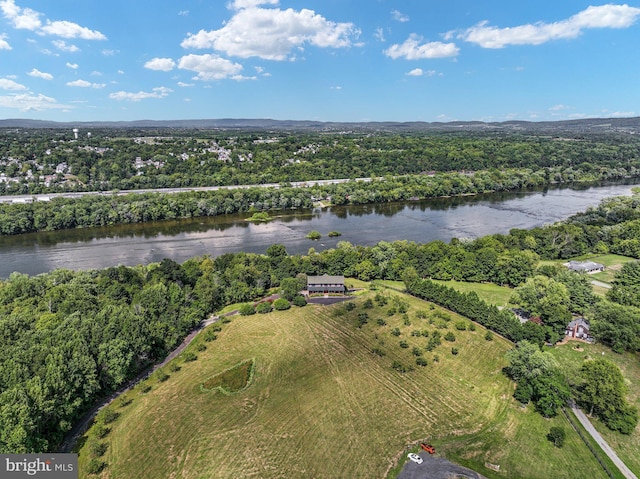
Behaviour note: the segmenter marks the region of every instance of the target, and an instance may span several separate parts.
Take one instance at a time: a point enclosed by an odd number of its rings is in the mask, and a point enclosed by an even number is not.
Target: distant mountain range
[[[170,128],[189,129],[221,129],[310,131],[345,131],[364,130],[398,132],[423,131],[494,130],[551,132],[556,131],[595,132],[623,132],[640,134],[640,116],[629,118],[597,118],[555,121],[530,122],[526,121],[489,122],[473,121],[437,122],[330,122],[262,119],[210,119],[188,120],[160,120],[67,122],[61,122],[25,119],[10,119],[0,120],[0,128],[68,129],[77,128],[114,128],[121,129],[125,128],[154,129]]]

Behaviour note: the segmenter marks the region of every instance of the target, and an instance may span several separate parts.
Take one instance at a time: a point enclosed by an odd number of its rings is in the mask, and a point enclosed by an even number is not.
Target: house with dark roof
[[[565,335],[569,338],[581,339],[589,341],[592,341],[593,338],[589,335],[590,326],[589,322],[583,317],[580,317],[573,320],[568,324],[566,328]]]
[[[598,263],[589,261],[585,262],[574,261],[570,261],[564,264],[572,271],[578,272],[593,273],[604,271],[605,267],[603,264]]]
[[[344,276],[335,276],[323,275],[321,276],[307,276],[307,290],[309,294],[320,293],[328,294],[329,293],[345,293],[345,285]]]

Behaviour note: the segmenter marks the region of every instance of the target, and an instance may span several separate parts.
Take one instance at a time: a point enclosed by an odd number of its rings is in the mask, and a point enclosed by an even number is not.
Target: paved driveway
[[[476,472],[453,463],[443,458],[436,455],[431,455],[425,452],[420,452],[419,455],[423,460],[423,464],[418,464],[408,460],[397,479],[448,479],[452,478],[481,479],[486,479],[485,477]]]

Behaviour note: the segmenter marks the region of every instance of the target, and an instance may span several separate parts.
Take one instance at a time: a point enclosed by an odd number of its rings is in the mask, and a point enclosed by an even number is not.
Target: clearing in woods
[[[419,300],[394,292],[384,292],[388,300],[386,305],[364,303],[375,296],[371,291],[357,298],[354,311],[347,311],[346,303],[329,306],[310,305],[286,311],[235,317],[218,332],[216,341],[206,342],[202,333],[176,361],[181,370],[172,372],[172,363],[162,369],[171,377],[157,374],[109,406],[120,414],[102,442],[108,448],[100,458],[107,466],[99,475],[104,478],[278,478],[282,477],[347,478],[393,477],[411,449],[426,439],[444,456],[490,477],[537,478],[606,477],[601,469],[562,417],[546,420],[529,407],[523,409],[511,397],[515,385],[503,375],[504,353],[513,345],[499,337],[487,342],[484,328],[457,330],[464,318]],[[247,387],[232,395],[202,389],[203,383],[250,360],[255,361],[253,374]],[[97,428],[93,428],[80,451],[80,477],[95,477],[87,473]],[[568,433],[564,448],[558,449],[544,438],[551,426],[562,425]],[[443,337],[448,330],[455,334],[455,342],[443,341],[430,352],[425,347],[437,330]],[[494,473],[484,467],[485,462],[501,465],[501,473]],[[198,359],[186,362],[182,359],[192,352]],[[425,358],[426,367],[415,364],[418,357]],[[415,369],[404,374],[396,369]]]

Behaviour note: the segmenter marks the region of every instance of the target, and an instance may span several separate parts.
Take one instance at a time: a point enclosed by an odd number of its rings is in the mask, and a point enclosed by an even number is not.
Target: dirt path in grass
[[[608,289],[611,289],[612,287],[610,284],[606,283],[596,280],[591,280],[591,284],[597,286]]]
[[[577,418],[583,426],[617,467],[624,476],[628,479],[638,479],[636,475],[631,471],[617,455],[600,434],[593,426],[585,414],[580,409],[575,406],[572,406],[572,410]]]

